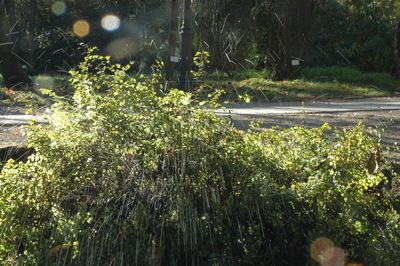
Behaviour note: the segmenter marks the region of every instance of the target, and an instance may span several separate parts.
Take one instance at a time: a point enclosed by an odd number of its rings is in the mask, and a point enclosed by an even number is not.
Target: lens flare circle
[[[346,262],[346,255],[344,250],[340,248],[336,247],[332,248],[330,248],[324,252],[323,256],[322,265],[337,266],[344,266]]]
[[[323,262],[324,258],[324,254],[326,251],[335,247],[334,243],[330,239],[321,237],[323,238],[319,238],[312,243],[310,251],[311,251],[311,257],[316,261],[320,263]]]
[[[103,17],[101,21],[101,25],[104,30],[111,32],[118,30],[120,28],[121,22],[120,18],[118,16],[110,14],[108,14]]]
[[[61,16],[65,14],[66,14],[67,8],[67,6],[65,2],[63,1],[56,1],[52,4],[51,9],[52,13],[56,15],[57,16]]]
[[[142,44],[136,39],[132,37],[122,37],[124,38],[119,38],[112,41],[106,46],[105,51],[106,55],[112,56],[110,57],[117,60],[132,60],[133,57],[139,53],[139,52],[142,48]]]
[[[86,37],[90,32],[90,24],[85,20],[77,20],[73,25],[73,33],[77,36],[81,38]]]

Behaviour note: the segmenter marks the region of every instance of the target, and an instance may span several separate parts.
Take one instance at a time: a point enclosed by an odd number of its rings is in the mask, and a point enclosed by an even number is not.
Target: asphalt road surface
[[[269,128],[274,126],[289,127],[294,126],[319,127],[326,122],[333,126],[340,128],[350,128],[361,122],[370,128],[380,130],[384,147],[393,151],[385,151],[386,158],[400,162],[400,153],[397,148],[400,138],[400,98],[374,98],[368,99],[317,101],[302,103],[297,102],[281,103],[243,104],[230,105],[225,109],[217,111],[218,114],[230,120],[237,128],[247,130],[250,122],[256,120],[262,120],[262,128]],[[29,120],[34,119],[41,123],[46,123],[46,120],[41,116],[34,117],[23,115],[23,110],[17,109],[5,109],[0,107],[0,147],[18,146],[22,146],[26,145],[26,138],[23,126],[29,123]]]
[[[333,126],[340,128],[351,128],[361,122],[367,127],[378,130],[381,134],[382,139],[382,143],[385,149],[385,156],[387,159],[396,161],[400,163],[400,152],[398,149],[398,144],[400,144],[400,110],[395,110],[391,111],[372,111],[350,112],[326,113],[311,113],[268,115],[264,116],[254,115],[230,115],[229,119],[233,122],[235,126],[243,130],[248,129],[250,122],[256,120],[261,121],[261,128],[270,128],[274,126],[278,126],[286,128],[294,126],[304,126],[309,128],[320,127],[326,122]]]

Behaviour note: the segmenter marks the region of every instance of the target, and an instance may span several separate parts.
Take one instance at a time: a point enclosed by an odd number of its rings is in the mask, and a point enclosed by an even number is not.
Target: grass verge
[[[400,81],[385,73],[368,73],[349,67],[329,67],[327,68],[306,68],[300,71],[289,80],[281,81],[275,81],[271,79],[271,75],[264,71],[259,72],[253,71],[248,71],[237,73],[233,73],[231,77],[218,73],[211,75],[209,79],[205,81],[204,92],[208,92],[221,87],[225,93],[225,100],[234,101],[242,100],[247,101],[301,101],[310,100],[318,98],[340,98],[363,97],[379,97],[400,95]]]
[[[226,101],[233,102],[242,101],[246,102],[291,101],[304,101],[317,99],[342,98],[377,97],[400,96],[400,81],[396,79],[387,73],[367,73],[351,67],[336,67],[323,67],[305,68],[300,71],[290,79],[283,81],[276,81],[272,80],[273,74],[266,70],[258,71],[249,69],[249,70],[235,72],[228,76],[226,73],[219,72],[215,72],[206,78],[198,91],[202,99],[206,95],[218,89],[222,89],[225,95],[221,98]],[[36,84],[34,92],[17,92],[10,90],[4,88],[0,89],[0,105],[7,106],[18,104],[24,105],[28,102],[41,106],[49,104],[49,98],[38,91],[41,88],[49,88],[59,95],[67,95],[73,92],[68,84],[66,76],[59,76],[39,75],[32,78]],[[0,88],[4,85],[0,76]]]
[[[0,105],[4,107],[15,106],[25,106],[29,105],[36,106],[42,106],[49,105],[51,102],[50,97],[40,92],[40,89],[49,89],[58,95],[67,95],[72,93],[71,87],[68,84],[68,76],[63,76],[37,75],[39,76],[33,76],[32,79],[35,85],[33,89],[29,91],[16,90],[10,89],[4,87],[4,81],[0,75]]]

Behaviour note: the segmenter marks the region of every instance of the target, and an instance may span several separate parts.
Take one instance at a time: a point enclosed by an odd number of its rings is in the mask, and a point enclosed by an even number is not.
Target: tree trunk
[[[395,75],[397,79],[400,79],[400,22],[399,20],[397,27],[395,35],[395,45],[394,49],[395,55]]]
[[[37,0],[30,0],[30,11],[29,28],[29,34],[32,35],[35,33],[36,25],[36,20],[38,13],[38,5]]]
[[[18,61],[16,54],[13,50],[14,44],[13,40],[6,34],[10,32],[10,24],[7,18],[9,18],[9,14],[14,14],[13,10],[8,9],[10,6],[13,7],[12,2],[11,4],[7,1],[2,1],[0,4],[0,64],[0,73],[3,77],[4,81],[6,87],[11,88],[15,88],[19,89],[24,88],[31,87],[33,83],[31,79],[24,73]]]
[[[311,0],[275,0],[265,2],[259,7],[256,16],[257,33],[256,38],[260,50],[264,50],[265,54],[264,61],[258,65],[272,68],[275,72],[276,79],[281,80],[286,78],[291,75],[299,68],[298,64],[302,62],[307,43],[307,40],[310,34],[315,6],[315,2]]]
[[[166,63],[166,78],[167,86],[169,82],[174,81],[174,77],[173,73],[174,69],[174,66],[176,62],[172,62],[171,58],[176,56],[177,41],[178,29],[178,7],[177,0],[171,0],[170,26],[169,29],[169,42],[168,40],[169,50],[168,57]]]
[[[277,13],[275,13],[275,33],[270,35],[269,42],[269,47],[272,48],[269,55],[272,57],[275,64],[276,78],[279,80],[286,78],[295,72],[298,67],[296,64],[292,64],[293,60],[300,64],[303,58],[306,46],[306,41],[310,31],[312,23],[311,19],[313,12],[313,8],[309,0],[297,0],[295,1],[286,1],[278,3]]]

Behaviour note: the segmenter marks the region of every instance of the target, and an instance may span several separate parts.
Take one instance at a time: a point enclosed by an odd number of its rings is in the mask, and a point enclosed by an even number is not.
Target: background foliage
[[[399,6],[396,0],[324,0],[278,1],[272,0],[226,1],[207,0],[193,2],[195,17],[195,44],[197,51],[207,50],[210,54],[213,68],[228,72],[256,67],[261,68],[266,67],[274,70],[278,78],[288,77],[294,70],[291,66],[291,59],[296,58],[302,59],[302,65],[311,66],[353,65],[369,71],[389,72],[393,70],[394,34],[396,23],[399,19]],[[169,18],[169,8],[168,1],[155,0],[147,1],[135,1],[117,0],[113,1],[93,0],[74,0],[64,1],[67,8],[65,14],[56,15],[51,11],[54,0],[17,0],[15,10],[18,21],[16,29],[19,51],[30,64],[28,67],[31,72],[64,71],[76,66],[82,57],[82,53],[77,50],[78,43],[83,42],[101,48],[105,54],[112,55],[114,60],[127,62],[132,59],[142,62],[142,68],[149,68],[158,57],[165,57]],[[122,21],[122,27],[116,32],[105,32],[100,26],[100,21],[103,16],[110,13],[118,15]],[[87,19],[91,26],[91,34],[81,40],[71,33],[72,24],[78,19]],[[117,56],[109,51],[108,46],[118,40],[128,40],[135,47],[123,56]]]
[[[317,15],[317,20],[314,26],[314,37],[311,44],[315,49],[309,53],[312,58],[311,63],[319,65],[346,64],[354,64],[365,70],[372,71],[391,71],[393,66],[393,46],[396,23],[397,9],[396,5],[397,1],[329,1],[320,7],[320,11]]]

